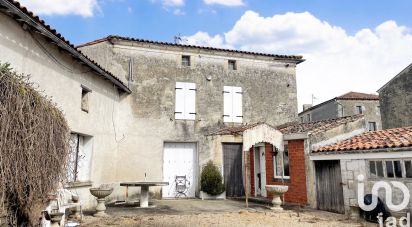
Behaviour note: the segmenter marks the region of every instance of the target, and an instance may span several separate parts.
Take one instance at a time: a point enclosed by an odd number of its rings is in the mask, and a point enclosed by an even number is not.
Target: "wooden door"
[[[162,198],[173,198],[177,196],[176,185],[176,176],[185,176],[188,181],[187,187],[187,191],[185,193],[186,197],[193,198],[195,197],[196,185],[197,184],[196,171],[197,164],[196,145],[195,143],[164,143],[163,172],[163,181],[169,182],[169,185],[162,188]]]
[[[342,180],[341,176],[340,161],[338,160],[329,160],[327,161],[316,161],[315,163],[316,175],[317,207],[321,210],[339,213],[344,213],[344,209],[343,190],[341,182]]]
[[[226,195],[229,197],[240,197],[244,195],[243,179],[242,166],[242,144],[228,143],[224,143],[223,146],[224,173],[224,179],[226,191]]]

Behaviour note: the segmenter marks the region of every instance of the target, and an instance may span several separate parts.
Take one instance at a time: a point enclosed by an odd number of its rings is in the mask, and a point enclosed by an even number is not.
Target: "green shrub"
[[[224,191],[225,187],[224,189],[223,179],[219,170],[217,166],[211,161],[209,161],[203,169],[201,175],[201,190],[211,195],[218,195],[220,194]]]

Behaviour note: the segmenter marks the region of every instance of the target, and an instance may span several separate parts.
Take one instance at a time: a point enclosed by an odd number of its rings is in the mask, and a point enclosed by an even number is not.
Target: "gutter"
[[[24,21],[24,22],[38,30],[41,34],[49,38],[58,46],[69,52],[73,56],[84,62],[86,64],[96,72],[100,74],[115,85],[126,93],[131,94],[131,90],[126,86],[112,76],[85,56],[80,52],[68,44],[51,32],[45,28],[32,18],[25,13],[20,9],[8,1],[3,1],[0,3],[7,8],[8,12],[19,16],[22,19],[19,21]]]

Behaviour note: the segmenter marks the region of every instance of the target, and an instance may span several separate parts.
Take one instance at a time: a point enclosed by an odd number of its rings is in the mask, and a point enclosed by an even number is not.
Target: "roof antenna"
[[[174,40],[175,44],[184,44],[189,40],[180,34],[182,33],[178,33],[175,37],[174,35]]]

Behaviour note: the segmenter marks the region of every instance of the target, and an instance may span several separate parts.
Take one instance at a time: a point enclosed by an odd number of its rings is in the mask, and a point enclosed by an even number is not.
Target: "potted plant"
[[[202,200],[207,199],[224,199],[226,198],[225,193],[225,189],[222,176],[217,166],[211,161],[209,161],[204,167],[201,174],[201,192],[200,192]]]

